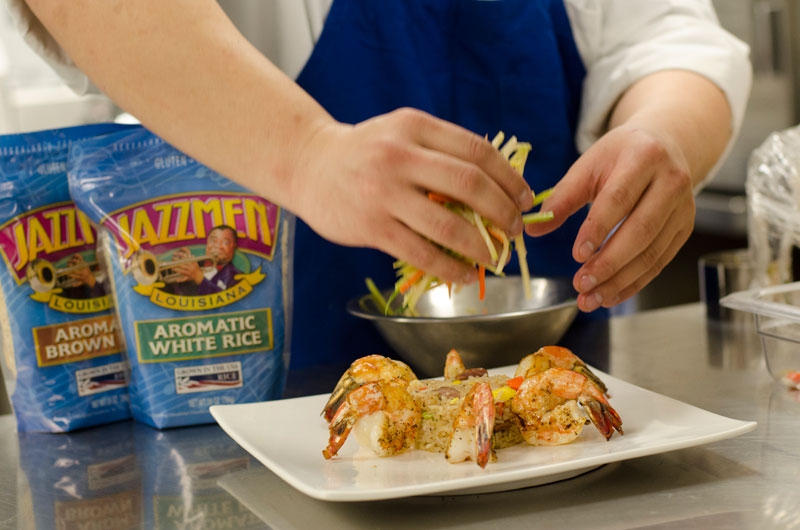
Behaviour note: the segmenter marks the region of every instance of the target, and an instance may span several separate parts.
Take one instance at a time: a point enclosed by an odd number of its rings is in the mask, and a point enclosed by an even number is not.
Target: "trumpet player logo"
[[[109,310],[110,304],[105,286],[106,275],[98,260],[96,252],[96,234],[86,216],[70,202],[63,202],[34,210],[17,217],[0,227],[0,250],[8,268],[19,285],[27,283],[32,291],[29,295],[32,299],[41,302],[58,311],[66,313],[91,313]]]
[[[134,291],[161,307],[182,311],[201,311],[229,305],[249,295],[255,286],[266,278],[259,265],[254,265],[250,256],[272,259],[278,213],[277,207],[254,196],[223,196],[175,197],[167,203],[160,203],[157,209],[142,205],[114,218],[116,228],[131,227],[135,234],[119,232],[117,242],[119,247],[132,249],[126,270],[135,280]],[[172,230],[158,229],[171,222]]]

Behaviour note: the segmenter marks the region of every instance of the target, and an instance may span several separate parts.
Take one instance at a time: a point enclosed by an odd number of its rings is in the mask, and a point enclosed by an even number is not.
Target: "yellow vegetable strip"
[[[492,227],[488,227],[487,229],[492,236],[502,243],[502,248],[498,261],[497,259],[498,265],[496,271],[492,271],[497,275],[501,274],[507,261],[510,248],[510,243],[508,237],[504,232]]]
[[[406,294],[405,303],[412,315],[416,315],[415,307],[420,297],[428,290],[439,283],[436,278],[428,274],[424,274],[422,278],[405,293]]]
[[[493,263],[497,263],[498,255],[490,236],[485,226],[481,217],[477,212],[473,211],[473,216],[475,224],[488,248]]]
[[[504,158],[509,159],[515,151],[519,144],[516,137],[512,136],[500,149],[500,151]]]
[[[526,163],[528,154],[531,150],[531,145],[528,143],[519,143],[516,150],[513,155],[509,161],[510,165],[521,174],[523,173],[523,170]]]
[[[521,275],[523,282],[525,298],[530,300],[532,297],[532,292],[530,282],[530,275],[526,259],[527,253],[522,233],[514,239],[515,247],[518,257]]]
[[[501,131],[499,131],[494,138],[491,143],[492,145],[495,149],[499,149],[502,144],[505,137],[505,134]]]

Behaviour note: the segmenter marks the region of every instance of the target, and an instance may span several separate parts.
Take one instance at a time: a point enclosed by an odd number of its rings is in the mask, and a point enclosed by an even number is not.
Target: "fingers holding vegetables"
[[[464,232],[465,240],[447,236],[433,241],[451,256],[476,269],[479,285],[479,298],[483,301],[485,294],[485,278],[487,271],[501,276],[513,246],[518,256],[523,288],[527,299],[531,296],[525,244],[521,233],[508,231],[494,223],[490,218],[483,217],[478,211],[454,198],[431,189],[427,195],[428,201],[442,206],[437,215],[451,215],[472,227],[472,231]],[[454,282],[441,279],[433,269],[415,263],[401,260],[395,263],[398,279],[395,285],[395,296],[403,295],[403,313],[414,315],[416,302],[425,291],[443,283],[469,283],[468,281]],[[492,148],[501,155],[511,169],[521,175],[531,147],[528,143],[519,142],[513,136],[506,141],[504,134],[500,131],[491,142]],[[517,224],[542,222],[552,219],[552,212],[541,211],[520,217]],[[477,259],[463,250],[479,236],[484,246],[483,256]],[[533,205],[540,204],[549,193],[549,189],[537,198],[530,192],[527,202]],[[418,220],[421,225],[432,220],[422,218]]]
[[[339,123],[329,123],[320,127],[299,153],[302,158],[301,171],[291,173],[287,181],[292,196],[304,197],[301,203],[287,205],[324,238],[343,245],[378,248],[447,282],[470,283],[478,278],[474,263],[490,260],[484,240],[471,223],[427,198],[430,191],[466,204],[507,234],[522,233],[521,211],[532,202],[530,188],[490,142],[466,130],[416,110],[402,109],[352,126]],[[457,259],[443,248],[453,246],[468,262]]]
[[[492,179],[489,185],[496,185],[514,202],[517,212],[529,210],[533,205],[530,187],[519,177],[523,172],[512,164],[509,168],[509,158],[515,145],[505,151],[498,150],[498,143],[503,143],[504,137],[501,133],[490,142],[463,129],[457,134],[449,134],[450,123],[439,120],[435,120],[428,129],[420,129],[420,142],[433,151],[446,153],[458,159],[471,162]],[[462,176],[455,175],[451,185],[444,189],[428,187],[428,191],[437,192],[455,201],[470,204],[480,214],[507,231],[511,231],[517,217],[509,207],[490,195],[479,197],[475,195],[485,190],[469,185],[470,179],[466,173]],[[520,161],[524,167],[524,158]]]
[[[542,235],[557,228],[568,217],[585,205],[591,204],[588,214],[576,237],[573,249],[573,259],[583,264],[573,278],[573,285],[579,294],[578,305],[584,311],[592,311],[600,307],[610,307],[634,295],[652,280],[672,259],[691,234],[695,216],[692,183],[685,158],[670,140],[640,127],[622,125],[612,130],[592,146],[573,166],[556,186],[553,194],[542,207],[555,213],[553,222],[526,226],[526,232],[534,236]]]

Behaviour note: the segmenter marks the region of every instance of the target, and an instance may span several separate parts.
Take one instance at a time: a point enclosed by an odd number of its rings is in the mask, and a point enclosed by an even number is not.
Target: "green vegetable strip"
[[[539,194],[534,193],[534,200],[533,205],[534,207],[544,202],[553,192],[553,188],[550,188],[543,191],[538,193]]]
[[[366,278],[365,282],[369,291],[378,307],[385,315],[390,315],[391,311],[388,302],[384,298],[382,294],[375,284],[371,278]]]
[[[547,211],[543,212],[537,212],[523,215],[522,218],[524,224],[531,224],[549,221],[554,218],[554,213],[551,211]]]

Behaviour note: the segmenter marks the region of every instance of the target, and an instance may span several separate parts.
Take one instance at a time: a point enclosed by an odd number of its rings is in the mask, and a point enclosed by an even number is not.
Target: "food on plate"
[[[409,382],[418,378],[409,366],[401,361],[395,360],[379,355],[369,355],[354,361],[346,372],[342,375],[324,408],[323,415],[327,421],[331,421],[335,413],[349,393],[367,383],[381,380],[386,381],[394,379],[399,379]]]
[[[546,346],[523,358],[520,362],[515,372],[515,377],[531,375],[535,373],[542,372],[550,368],[565,368],[580,373],[588,378],[606,395],[608,395],[608,389],[601,379],[595,375],[581,359],[567,348],[556,346]]]
[[[532,445],[561,445],[575,440],[580,434],[586,422],[587,413],[589,419],[608,441],[615,430],[622,433],[620,417],[594,383],[582,374],[563,368],[551,368],[525,378],[511,401],[511,408],[520,420],[522,433],[526,442]]]
[[[450,198],[430,191],[428,197],[449,210],[463,217],[475,226],[486,244],[491,256],[491,263],[476,263],[450,250],[445,248],[448,253],[478,268],[479,274],[479,298],[483,300],[485,293],[485,274],[487,270],[497,275],[504,275],[503,269],[509,260],[512,242],[505,232],[470,208]],[[443,283],[438,278],[421,270],[406,262],[399,260],[394,263],[397,278],[394,291],[389,300],[385,299],[369,278],[365,281],[374,301],[386,314],[392,314],[391,304],[395,297],[402,296],[403,303],[399,313],[408,316],[414,316],[416,304],[423,293]],[[522,174],[531,147],[530,143],[520,142],[513,136],[504,143],[505,135],[501,130],[492,141],[492,145],[500,151],[514,169]],[[526,299],[531,297],[529,274],[527,265],[525,244],[522,234],[513,239],[513,245],[518,257]],[[553,212],[538,212],[524,214],[523,222],[527,224],[547,221],[553,219]],[[534,194],[534,206],[540,205],[552,190],[547,190],[538,194]]]
[[[380,456],[390,456],[402,453],[413,447],[419,426],[421,411],[419,405],[407,391],[407,381],[399,378],[371,381],[349,392],[330,421],[330,437],[328,446],[323,452],[324,458],[329,459],[336,454],[352,431],[361,445],[368,447]]]
[[[525,442],[531,445],[560,445],[572,442],[579,437],[585,425],[592,423],[608,441],[615,432],[623,434],[621,418],[608,401],[608,389],[599,377],[577,356],[568,349],[556,346],[546,346],[520,360],[513,377],[490,374],[484,368],[466,368],[457,350],[451,350],[446,357],[443,379],[417,379],[406,364],[375,354],[356,360],[341,378],[321,413],[329,423],[329,442],[322,455],[329,460],[336,455],[352,432],[360,444],[381,456],[397,455],[413,449],[444,453],[446,460],[453,463],[471,460],[483,467],[497,458],[495,451]]]
[[[470,460],[474,461],[483,469],[491,458],[495,457],[492,445],[492,437],[496,411],[494,405],[494,399],[490,384],[486,382],[473,384],[464,399],[453,425],[445,453],[445,457],[449,462],[454,463]]]
[[[453,349],[447,354],[443,380],[430,379],[417,381],[409,385],[409,390],[422,407],[422,420],[415,448],[420,450],[445,453],[452,442],[454,426],[460,415],[470,413],[468,406],[463,405],[471,388],[477,385],[488,385],[493,397],[494,421],[489,432],[493,450],[509,447],[523,441],[518,422],[510,408],[508,401],[516,392],[509,384],[509,378],[504,375],[490,376],[485,368],[466,368],[458,352]],[[490,458],[494,460],[494,450]]]

